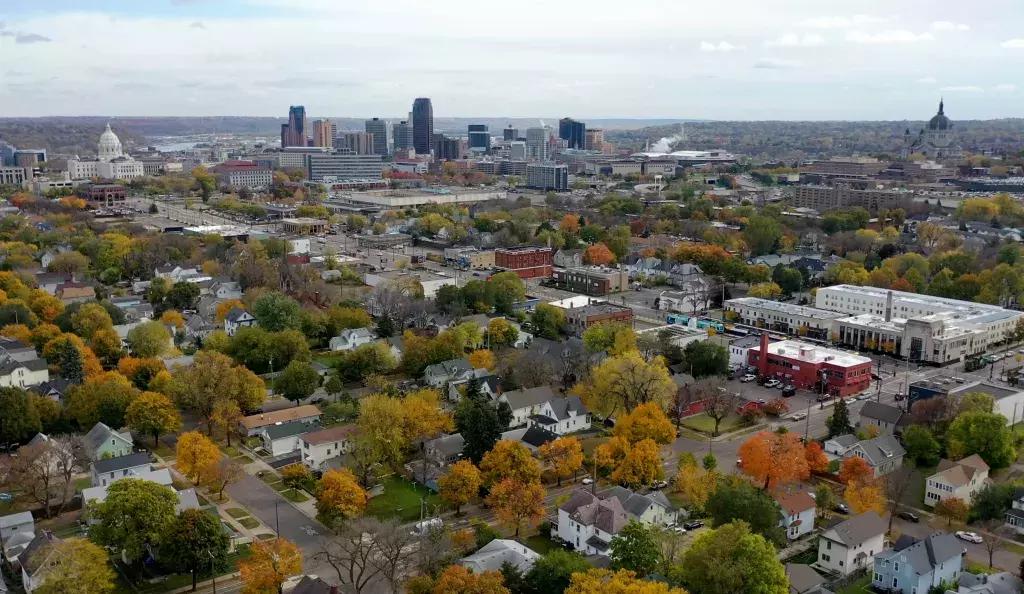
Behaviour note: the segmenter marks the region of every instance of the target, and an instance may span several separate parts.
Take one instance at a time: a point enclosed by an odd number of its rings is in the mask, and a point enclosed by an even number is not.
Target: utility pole
[[[278,538],[280,538],[280,533],[279,514],[278,507],[280,502],[275,500],[275,516],[276,530]]]

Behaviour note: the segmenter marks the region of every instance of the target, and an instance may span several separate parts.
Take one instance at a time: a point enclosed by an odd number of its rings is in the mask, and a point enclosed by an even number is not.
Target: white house
[[[424,381],[429,385],[433,387],[440,387],[449,382],[467,380],[474,376],[474,369],[466,357],[442,362],[437,364],[427,366],[424,371]]]
[[[217,280],[210,285],[210,295],[220,300],[238,300],[242,298],[243,292],[239,282],[228,280]]]
[[[290,423],[301,423],[309,425],[314,424],[319,426],[322,422],[323,414],[315,405],[302,405],[258,414],[250,415],[242,418],[239,423],[239,431],[247,437],[259,436],[265,428],[276,425]]]
[[[504,392],[499,396],[498,401],[508,403],[514,415],[508,427],[514,427],[526,424],[530,416],[539,414],[542,406],[546,403],[557,399],[550,386],[539,386],[534,388]]]
[[[924,502],[926,506],[933,506],[946,498],[959,498],[970,506],[974,495],[988,483],[989,466],[976,454],[975,454],[958,461],[942,460],[937,468],[937,472],[926,479],[926,488]]]
[[[884,549],[884,536],[887,526],[884,520],[874,511],[868,511],[839,524],[825,531],[819,539],[817,564],[826,569],[843,574],[847,574],[864,567],[873,567],[874,557]]]
[[[84,503],[88,503],[92,502],[101,503],[105,500],[109,487],[118,480],[127,478],[138,479],[156,483],[168,487],[172,487],[173,481],[169,469],[161,469],[153,470],[151,466],[145,470],[137,472],[127,476],[120,476],[109,482],[108,484],[86,488],[82,490],[82,498]]]
[[[203,275],[195,268],[185,268],[175,265],[158,266],[155,271],[154,277],[164,278],[172,283],[194,277],[199,277]]]
[[[840,459],[846,456],[847,451],[859,441],[855,434],[847,434],[828,439],[824,443],[824,452],[828,455],[830,459]]]
[[[880,435],[873,439],[860,441],[856,443],[847,450],[844,459],[855,456],[864,459],[872,469],[876,478],[883,476],[901,467],[903,457],[906,453],[904,448],[893,435]]]
[[[92,464],[91,483],[93,487],[104,487],[122,478],[133,477],[150,472],[151,468],[149,453],[137,453],[129,455],[98,460]]]
[[[1005,522],[1006,526],[1014,531],[1018,534],[1024,534],[1024,489],[1018,488],[1015,491],[1011,507],[1006,513]]]
[[[788,538],[794,540],[813,532],[816,512],[815,500],[807,491],[799,491],[790,493],[785,492],[775,493],[775,500],[779,505],[781,518],[779,524],[785,531]]]
[[[480,574],[489,571],[500,571],[504,563],[508,563],[517,568],[524,573],[528,571],[541,556],[530,548],[516,541],[508,539],[494,539],[475,553],[460,560],[459,564],[468,569],[475,574]]]
[[[233,336],[241,328],[255,326],[257,322],[254,316],[245,310],[237,307],[226,313],[224,320],[224,327],[225,333],[229,336]]]
[[[346,329],[342,331],[340,335],[330,339],[329,344],[330,351],[347,351],[368,343],[376,339],[370,329],[366,328],[358,328],[356,329]]]
[[[759,336],[752,335],[750,336],[742,337],[731,340],[728,346],[730,365],[748,366],[748,351],[752,348],[759,348]]]
[[[901,431],[901,421],[906,414],[899,408],[872,400],[866,401],[860,411],[858,425],[863,428],[870,426],[874,426],[878,428],[880,434],[899,434]]]
[[[311,432],[301,435],[301,462],[312,470],[322,472],[339,465],[341,455],[347,453],[351,443],[351,439],[358,431],[358,424],[347,424]]]
[[[661,491],[652,491],[646,494],[637,493],[627,488],[617,486],[602,494],[607,497],[612,497],[616,498],[632,519],[645,524],[665,526],[675,523],[678,518],[678,511]]]
[[[262,448],[273,456],[279,456],[296,452],[302,448],[301,438],[306,433],[320,429],[320,425],[313,423],[283,423],[269,426],[262,429],[260,433]]]
[[[6,545],[9,539],[16,534],[23,533],[35,533],[34,520],[31,512],[26,511],[0,517],[0,545]],[[6,548],[5,546],[0,548]]]
[[[7,387],[24,388],[41,384],[49,380],[49,371],[46,361],[41,359],[35,359],[27,361],[19,361],[6,355],[0,363],[0,387]]]
[[[582,403],[579,396],[574,394],[561,398],[554,398],[543,403],[539,408],[537,413],[527,417],[527,426],[538,425],[559,435],[563,435],[588,429],[591,425],[590,414]]]
[[[602,555],[607,556],[610,552],[610,541],[628,524],[630,517],[617,497],[602,499],[588,491],[583,489],[574,491],[572,496],[558,507],[557,535],[561,540],[570,544],[574,550],[584,555]]]

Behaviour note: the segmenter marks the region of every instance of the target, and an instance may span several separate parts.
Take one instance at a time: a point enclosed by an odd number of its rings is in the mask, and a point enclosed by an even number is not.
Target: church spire
[[[944,115],[944,103],[943,98],[940,98],[940,103],[938,113],[938,115]]]

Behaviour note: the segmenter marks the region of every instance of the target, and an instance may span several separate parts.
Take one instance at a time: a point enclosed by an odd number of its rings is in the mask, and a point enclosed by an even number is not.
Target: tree
[[[351,519],[361,514],[367,505],[367,494],[360,486],[356,478],[351,471],[346,468],[341,469],[332,469],[325,473],[318,483],[316,491],[316,501],[317,517],[328,526],[334,525],[339,519]]]
[[[739,449],[739,456],[742,460],[742,470],[762,484],[764,489],[798,480],[806,479],[809,475],[809,469],[804,448],[798,435],[794,433],[761,432],[746,441]]]
[[[252,543],[251,548],[252,553],[249,559],[238,563],[243,585],[241,592],[245,594],[267,594],[274,591],[281,594],[284,581],[290,576],[302,573],[302,552],[293,542],[280,538],[272,540],[257,540]]]
[[[87,303],[75,312],[71,318],[72,327],[76,335],[80,336],[83,340],[89,340],[98,331],[102,329],[112,328],[113,324],[110,316],[100,303]]]
[[[290,329],[300,329],[300,310],[299,305],[295,300],[280,292],[268,292],[258,299],[253,308],[253,315],[256,319],[259,326],[271,332],[277,332]]]
[[[482,484],[482,476],[479,470],[468,460],[460,460],[449,467],[448,473],[437,479],[439,496],[447,503],[455,506],[457,516],[459,515],[461,506],[475,498]]]
[[[159,447],[159,436],[179,431],[182,426],[181,417],[170,398],[162,394],[148,391],[143,392],[128,405],[125,414],[125,420],[128,427],[143,434],[152,436],[154,440],[154,448]]]
[[[486,396],[480,393],[478,379],[472,379],[468,382],[466,392],[456,409],[455,418],[455,427],[464,439],[463,455],[475,464],[479,464],[486,453],[490,451],[499,440],[502,432],[507,430],[513,414],[507,403],[501,402],[495,407]]]
[[[471,365],[475,369],[482,369],[493,370],[495,366],[495,357],[493,351],[486,349],[474,350],[469,356],[468,359]]]
[[[312,471],[304,464],[296,462],[286,465],[281,469],[281,473],[284,484],[290,488],[295,489],[303,488],[301,487],[312,478]]]
[[[480,466],[485,485],[494,485],[506,479],[512,478],[523,484],[540,483],[540,468],[531,453],[520,441],[503,440],[496,443],[494,447],[483,456]]]
[[[952,526],[953,521],[962,522],[966,522],[970,509],[966,502],[962,499],[957,497],[948,497],[935,504],[934,511],[935,514],[948,520],[947,526]]]
[[[218,428],[224,434],[228,447],[231,447],[231,437],[237,430],[243,414],[237,403],[231,400],[221,399],[215,403],[210,419],[210,423]]]
[[[98,422],[102,422],[110,427],[123,427],[125,423],[125,413],[130,404],[141,393],[125,377],[116,372],[106,372],[87,380],[84,384],[70,388],[66,394],[65,415],[77,421],[80,427],[91,427]]]
[[[192,591],[196,590],[198,575],[203,574],[209,575],[227,568],[226,558],[231,541],[216,517],[201,510],[186,509],[169,523],[161,541],[160,555],[161,561],[176,571],[192,573]]]
[[[180,435],[177,442],[176,451],[176,463],[180,471],[188,477],[194,483],[202,483],[203,471],[222,457],[220,451],[210,439],[197,431],[190,431]]]
[[[860,514],[872,510],[881,515],[885,513],[886,505],[885,495],[882,491],[882,488],[873,482],[868,482],[861,484],[854,482],[849,483],[845,492],[845,498],[851,509],[854,514]]]
[[[874,479],[874,471],[864,459],[854,456],[846,458],[842,463],[838,477],[843,484],[848,484],[855,482],[863,484]]]
[[[189,281],[177,281],[172,287],[164,300],[166,305],[173,309],[180,311],[194,309],[200,297],[200,290],[197,284]]]
[[[620,354],[636,347],[636,335],[631,326],[627,324],[614,322],[603,322],[593,325],[584,332],[582,338],[587,351],[593,353],[606,352],[612,355]]]
[[[701,379],[713,376],[727,376],[729,372],[729,355],[727,350],[722,346],[701,340],[689,342],[683,351],[683,368],[688,368],[695,379]]]
[[[522,594],[538,594],[564,592],[568,587],[573,574],[587,572],[592,568],[580,554],[559,549],[554,549],[535,561],[534,565],[530,569],[523,577]]]
[[[623,569],[616,572],[605,569],[591,569],[584,572],[573,573],[568,587],[564,592],[570,594],[687,594],[684,589],[671,587],[663,582],[648,581],[637,578],[635,572]]]
[[[751,285],[747,292],[748,297],[758,298],[772,300],[777,300],[782,294],[782,288],[774,282],[765,282]]]
[[[926,466],[932,466],[938,463],[939,459],[940,445],[928,428],[920,425],[912,425],[907,427],[903,434],[903,443],[908,456],[919,465]]]
[[[494,306],[497,313],[511,316],[515,314],[515,305],[524,301],[526,296],[526,285],[515,271],[506,271],[494,274],[486,281],[491,285],[494,296]]]
[[[499,318],[494,318],[489,323],[487,333],[489,343],[492,348],[504,346],[509,347],[513,346],[518,339],[519,334],[519,330],[505,319]]]
[[[338,370],[341,378],[348,381],[360,381],[373,374],[389,374],[396,369],[397,363],[389,348],[385,342],[380,341],[362,345],[345,352],[338,364]]]
[[[84,378],[83,369],[83,358],[77,346],[70,339],[62,342],[58,352],[59,359],[58,364],[60,371],[62,377],[72,382],[81,383]]]
[[[297,361],[291,361],[275,382],[275,390],[282,394],[287,399],[295,402],[297,407],[302,400],[311,396],[319,386],[322,378],[316,370],[309,363]]]
[[[37,587],[32,591],[39,594],[65,594],[69,592],[75,592],[79,594],[108,594],[114,591],[116,576],[110,565],[108,553],[101,547],[83,538],[68,538],[47,546],[52,547],[52,554],[48,554],[44,551],[39,552],[38,557],[45,560],[43,565],[38,568]]]
[[[216,306],[216,319],[218,324],[222,323],[227,314],[233,309],[237,308],[240,309],[245,309],[245,305],[242,301],[235,299],[223,301]]]
[[[673,482],[674,490],[679,493],[685,503],[686,508],[693,513],[703,511],[710,496],[715,488],[718,477],[717,472],[709,471],[696,465],[685,464],[678,469]]]
[[[948,449],[964,456],[978,454],[991,468],[1004,468],[1015,460],[1017,456],[1012,434],[1007,425],[1005,417],[999,414],[971,411],[957,416],[949,426],[946,436],[949,444]]]
[[[1015,533],[1001,520],[986,520],[981,525],[982,532],[988,537],[983,540],[982,546],[988,554],[989,562],[989,568],[993,568],[993,561],[994,553],[1004,547],[1004,539],[1011,538]]]
[[[550,467],[557,480],[557,486],[561,487],[561,480],[572,475],[575,480],[575,475],[581,467],[584,459],[582,445],[576,436],[560,438],[544,444],[538,450],[538,454],[541,461]]]
[[[381,567],[376,562],[379,553],[375,541],[376,533],[380,525],[377,520],[370,518],[362,518],[339,530],[328,541],[323,544],[320,552],[314,556],[319,560],[323,560],[336,571],[340,583],[346,586],[346,591],[359,593],[367,590],[373,581],[381,572]]]
[[[789,581],[782,563],[777,560],[774,547],[760,534],[752,533],[750,527],[744,522],[738,520],[697,536],[689,550],[685,554],[682,562],[672,573],[689,588],[702,594],[729,594],[740,592],[755,594],[789,594]]]
[[[815,472],[824,472],[828,469],[829,461],[822,448],[816,441],[810,441],[805,448],[805,456],[809,470]]]
[[[661,557],[659,544],[654,530],[651,526],[639,522],[633,519],[613,537],[610,543],[611,548],[610,559],[614,570],[624,569],[636,572],[645,577],[649,569],[657,565]]]
[[[592,265],[606,265],[616,262],[615,254],[603,243],[597,243],[587,247],[584,256],[585,262]]]
[[[161,316],[159,320],[161,324],[173,326],[177,328],[182,328],[184,325],[184,320],[182,316],[179,312],[172,310],[166,310]]]
[[[709,498],[704,510],[712,517],[715,526],[721,526],[740,519],[749,525],[753,532],[764,535],[778,534],[778,528],[780,508],[774,498],[769,494],[744,481],[721,480]]]
[[[750,249],[753,256],[772,253],[776,250],[778,243],[782,236],[782,229],[778,222],[770,216],[756,215],[749,218],[746,226],[743,231],[743,237]]]
[[[13,442],[21,442],[41,431],[42,427],[38,410],[31,404],[30,393],[22,389],[10,387],[11,388],[0,388],[0,409],[3,413],[0,417],[0,442],[5,444]]]
[[[622,437],[632,444],[647,439],[651,439],[660,444],[666,445],[671,443],[675,440],[676,434],[671,422],[666,416],[658,404],[653,401],[639,405],[627,414],[618,418],[612,434]]]
[[[531,317],[531,321],[535,332],[538,336],[551,340],[557,340],[565,331],[566,323],[563,310],[547,303],[536,306]]]
[[[611,479],[615,482],[635,488],[652,484],[656,481],[664,478],[664,471],[661,461],[658,445],[652,439],[645,439],[637,443],[628,446],[625,452],[625,456],[612,472]]]
[[[88,469],[92,462],[84,444],[84,439],[80,436],[59,436],[42,442],[26,445],[19,450],[18,456],[8,456],[6,463],[4,483],[17,489],[20,499],[34,503],[42,507],[48,518],[52,513],[61,514],[75,491],[74,476]]]
[[[246,475],[243,466],[239,463],[226,456],[215,461],[211,462],[200,472],[204,482],[212,492],[216,492],[220,500],[223,500],[223,492],[227,486],[240,480]]]
[[[833,413],[826,421],[826,425],[828,429],[828,437],[831,438],[852,433],[853,429],[850,419],[849,411],[845,399],[839,398],[833,407]]]
[[[113,328],[98,330],[89,342],[89,346],[105,365],[112,367],[121,359],[124,353],[121,339]]]
[[[994,519],[1004,519],[1006,510],[1012,507],[1012,503],[1015,497],[1015,486],[1011,484],[1001,484],[987,483],[973,496],[970,517],[972,522]]]
[[[582,386],[582,393],[589,408],[610,415],[620,408],[627,412],[641,404],[653,402],[662,407],[668,404],[677,388],[671,378],[663,361],[659,359],[651,363],[646,362],[637,351],[630,351],[621,355],[608,358],[597,367],[593,371]]]
[[[520,530],[524,523],[534,526],[545,514],[544,500],[545,492],[538,479],[531,482],[523,482],[510,476],[493,485],[487,498],[488,505],[493,508],[498,518],[510,529],[514,529],[514,536],[518,538]]]
[[[171,335],[165,326],[159,322],[148,321],[134,328],[128,334],[127,341],[133,354],[140,357],[158,357],[166,353],[172,348]]]
[[[159,546],[168,527],[176,515],[177,496],[171,488],[146,480],[131,478],[124,478],[109,485],[105,500],[101,503],[89,505],[89,518],[99,521],[90,528],[90,536],[97,544],[119,547],[129,559],[139,559],[152,547]]]
[[[511,594],[508,588],[503,585],[503,578],[501,573],[496,571],[486,571],[480,574],[473,574],[460,565],[450,565],[440,575],[434,585],[433,594]]]
[[[821,517],[829,517],[836,503],[835,495],[829,485],[821,482],[814,490],[814,496],[817,515]]]
[[[197,352],[192,365],[177,369],[174,373],[174,380],[172,390],[175,400],[179,405],[191,410],[204,420],[209,421],[217,402],[223,399],[234,401],[242,411],[252,411],[264,402],[266,395],[265,385],[261,379],[243,366],[235,366],[231,358],[216,352],[202,350]],[[213,423],[207,425],[212,434]]]
[[[89,264],[88,258],[79,252],[75,251],[68,251],[59,254],[53,258],[47,268],[50,272],[67,273],[80,273],[88,270]]]

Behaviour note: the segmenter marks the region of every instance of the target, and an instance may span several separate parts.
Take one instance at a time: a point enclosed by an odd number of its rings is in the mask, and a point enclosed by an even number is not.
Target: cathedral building
[[[68,159],[68,170],[72,179],[87,179],[96,178],[131,181],[144,175],[144,167],[142,163],[123,153],[122,146],[120,141],[108,123],[105,130],[100,136],[97,153],[97,159],[93,160]]]
[[[954,141],[953,123],[944,113],[944,102],[940,100],[938,112],[929,122],[926,129],[922,129],[916,137],[912,136],[909,128],[905,131],[904,144],[901,152],[904,159],[913,154],[920,154],[931,160],[939,161],[950,160],[960,160],[963,156],[962,147]]]

